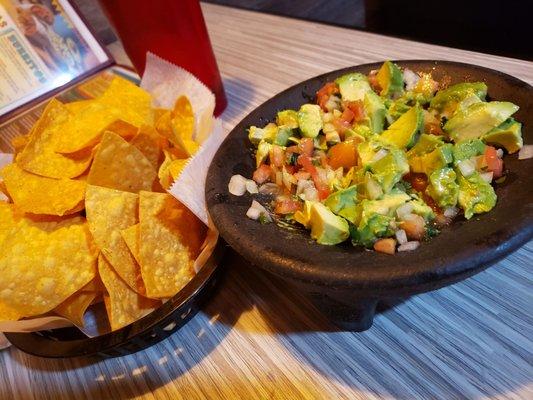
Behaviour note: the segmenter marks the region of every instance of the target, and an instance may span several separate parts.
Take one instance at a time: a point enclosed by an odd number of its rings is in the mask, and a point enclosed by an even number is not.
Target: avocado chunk
[[[364,103],[364,107],[369,119],[369,127],[373,134],[378,134],[383,131],[385,116],[386,111],[385,106],[381,98],[374,92],[370,91],[365,94],[363,102]]]
[[[417,173],[423,173],[429,176],[433,171],[444,167],[453,162],[453,145],[449,143],[445,143],[428,153],[421,155],[412,155],[408,157],[408,160],[411,171]]]
[[[401,149],[412,147],[416,141],[418,132],[422,129],[424,119],[422,109],[417,105],[415,105],[389,126],[390,127],[380,135],[380,139],[385,143],[393,145]]]
[[[265,126],[266,127],[260,128],[253,126],[250,127],[248,133],[248,137],[252,144],[256,146],[262,141],[265,141],[269,143],[273,142],[277,134],[278,128],[275,123],[270,123]]]
[[[389,96],[396,93],[402,93],[404,84],[403,79],[403,75],[401,71],[398,66],[390,61],[386,61],[381,67],[378,72],[376,76],[377,81],[382,89],[380,93],[381,96]]]
[[[450,116],[454,113],[459,103],[468,97],[475,101],[474,96],[480,101],[484,101],[487,93],[487,85],[482,82],[476,82],[470,83],[466,82],[453,85],[443,90],[438,91],[430,103],[430,108],[437,110],[439,112]]]
[[[272,144],[269,143],[263,140],[260,142],[256,151],[256,166],[258,169],[260,165],[265,161],[269,154],[272,147]]]
[[[417,143],[407,152],[408,158],[412,156],[418,156],[426,154],[431,152],[441,146],[445,143],[442,137],[440,136],[428,134],[421,134]]]
[[[319,133],[323,126],[321,114],[321,110],[319,105],[311,104],[303,104],[297,114],[298,116],[298,124],[301,132],[304,137],[315,138]]]
[[[473,215],[490,211],[496,205],[496,195],[493,188],[489,183],[482,179],[478,172],[475,172],[468,177],[464,177],[461,173],[458,173],[458,182],[459,186],[458,203],[460,207],[464,210],[465,219],[470,219]]]
[[[278,127],[273,143],[274,144],[281,146],[287,146],[289,139],[289,138],[293,136],[293,130],[289,127],[285,125],[283,125]]]
[[[304,202],[304,206],[302,210],[300,210],[296,211],[293,215],[294,220],[296,221],[305,227],[305,228],[310,229],[311,225],[310,226],[311,214],[311,210],[313,202],[305,200],[307,201]]]
[[[410,196],[400,191],[395,192],[385,196],[380,200],[362,200],[358,205],[359,220],[354,228],[350,232],[353,243],[367,247],[371,247],[376,240],[382,237],[390,236],[393,232],[391,226],[394,221],[393,212],[401,205],[409,200]]]
[[[349,226],[347,221],[343,218],[336,215],[320,202],[314,202],[311,206],[310,216],[311,236],[314,239],[320,244],[329,245],[333,245],[338,244],[346,240],[349,236]]]
[[[455,144],[453,150],[454,165],[457,165],[459,161],[467,160],[473,157],[481,155],[485,152],[485,144],[479,139],[473,139],[471,140],[465,141]]]
[[[370,171],[366,171],[364,175],[364,179],[362,184],[358,187],[358,191],[365,197],[372,200],[377,199],[383,195],[383,190],[380,184],[374,179],[373,175]]]
[[[523,147],[522,131],[521,133],[522,124],[516,121],[512,117],[494,129],[493,129],[481,137],[482,141],[488,144],[505,148],[509,154],[515,153]]]
[[[427,205],[424,201],[414,194],[410,195],[413,199],[407,203],[412,206],[412,213],[423,217],[425,221],[433,220],[436,217],[431,207]]]
[[[444,126],[444,131],[448,133],[452,139],[456,142],[480,137],[488,132],[502,123],[518,110],[519,107],[509,102],[491,101],[493,102],[484,102],[476,103],[457,113],[453,117],[448,120]]]
[[[286,109],[288,110],[283,110],[278,112],[276,117],[276,121],[277,125],[283,125],[287,126],[292,129],[296,129],[299,127],[298,122],[298,113],[294,110]]]
[[[342,217],[353,223],[357,219],[356,212],[357,190],[357,186],[353,185],[345,189],[335,192],[328,196],[324,203],[333,213]]]
[[[369,84],[366,76],[360,73],[350,73],[342,76],[336,79],[335,82],[339,87],[340,92],[342,100],[349,101],[363,100],[366,93],[371,92],[372,90]]]
[[[387,155],[386,155],[380,159],[369,164],[369,169],[372,173],[374,178],[380,185],[385,193],[389,193],[395,184],[400,181],[403,176],[409,172],[409,166],[407,160],[403,151],[395,148],[390,148]]]
[[[380,149],[385,146],[377,140],[368,140],[363,142],[362,142],[357,145],[357,150],[359,165],[366,167],[372,160],[376,154]]]
[[[459,191],[459,187],[456,181],[457,177],[455,172],[452,168],[446,167],[433,171],[429,176],[429,184],[426,190],[426,192],[435,202],[439,207],[444,208],[454,207],[457,203]]]

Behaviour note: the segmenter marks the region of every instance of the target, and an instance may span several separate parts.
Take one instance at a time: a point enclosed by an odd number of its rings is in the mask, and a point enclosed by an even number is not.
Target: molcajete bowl
[[[302,229],[288,229],[274,224],[261,224],[244,216],[252,201],[252,195],[237,197],[228,193],[228,181],[236,173],[250,178],[255,168],[251,146],[247,138],[247,128],[252,125],[261,126],[274,119],[277,111],[288,108],[298,109],[300,105],[313,100],[316,92],[323,84],[349,72],[367,72],[379,68],[381,62],[351,67],[331,72],[300,83],[278,94],[254,110],[233,129],[217,152],[209,169],[206,186],[206,196],[209,212],[214,223],[227,243],[252,264],[288,280],[309,295],[318,308],[341,328],[359,331],[367,329],[371,326],[376,306],[380,301],[405,298],[414,294],[432,290],[457,282],[482,270],[516,249],[533,237],[533,159],[518,160],[517,154],[505,156],[505,167],[508,171],[506,181],[496,186],[497,204],[491,212],[477,216],[468,221],[460,219],[414,251],[398,253],[393,256],[366,250],[347,243],[336,246],[322,246],[310,239],[308,232]],[[445,61],[414,61],[396,61],[402,67],[407,67],[414,71],[431,72],[437,81],[446,79],[453,83],[468,81],[484,81],[488,86],[488,100],[509,100],[521,107],[514,118],[523,123],[523,135],[525,144],[533,144],[533,88],[521,80],[497,71],[477,66]]]

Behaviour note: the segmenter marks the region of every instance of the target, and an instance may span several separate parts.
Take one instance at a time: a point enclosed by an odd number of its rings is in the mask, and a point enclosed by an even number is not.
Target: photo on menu
[[[63,0],[0,0],[0,117],[40,96],[104,66],[110,63],[109,57],[95,39],[68,2]]]

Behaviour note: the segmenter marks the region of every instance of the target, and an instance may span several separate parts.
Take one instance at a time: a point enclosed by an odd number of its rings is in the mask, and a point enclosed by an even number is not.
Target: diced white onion
[[[228,189],[230,193],[236,196],[242,196],[246,191],[246,184],[248,180],[244,177],[241,175],[237,175],[232,176],[228,185]]]
[[[400,219],[404,220],[406,215],[407,216],[412,212],[413,208],[412,204],[408,203],[405,203],[397,208],[396,211],[397,214]]]
[[[407,68],[405,68],[403,72],[403,77],[406,84],[406,90],[409,91],[414,89],[418,82],[420,78],[416,73],[411,70]]]
[[[248,179],[246,182],[246,189],[250,194],[254,194],[258,193],[258,187],[255,181]]]
[[[374,156],[371,161],[372,162],[376,162],[383,158],[388,154],[388,150],[384,149],[380,149]]]
[[[336,132],[336,128],[335,127],[332,123],[328,122],[325,122],[323,126],[323,132],[326,134],[333,132]]]
[[[326,112],[322,114],[322,121],[325,123],[331,122],[333,120],[333,116],[332,113],[328,112]]]
[[[258,217],[264,216],[265,217],[267,221],[272,221],[272,219],[270,215],[266,209],[260,203],[255,200],[253,200],[251,206],[248,210],[246,214],[247,217],[251,219],[256,220],[260,218]]]
[[[444,210],[443,215],[448,218],[453,218],[458,214],[459,210],[458,208],[454,207],[449,207]]]
[[[311,186],[307,188],[304,190],[303,196],[306,198],[303,200],[312,201],[318,201],[318,192],[314,186]]]
[[[278,186],[275,183],[269,182],[262,185],[258,188],[258,192],[261,194],[268,195],[275,195],[279,194],[280,190]]]
[[[420,242],[418,241],[409,241],[405,243],[400,245],[397,250],[398,250],[398,252],[408,251],[412,251],[416,249],[420,246]]]
[[[311,186],[313,186],[313,183],[309,180],[298,180],[297,184],[296,193],[298,195],[299,195],[305,191],[305,189]]]
[[[533,145],[524,145],[521,149],[518,154],[518,159],[521,160],[528,159],[533,157]]]
[[[503,158],[504,153],[502,149],[497,149],[497,154],[498,158]]]
[[[405,230],[401,229],[400,229],[396,231],[395,234],[397,240],[400,245],[404,244],[408,242],[407,236]]]
[[[329,111],[330,111],[341,108],[340,107],[340,100],[337,96],[333,95],[331,95],[325,105],[326,109]]]
[[[470,159],[468,160],[459,161],[458,166],[461,172],[464,177],[467,177],[471,175],[475,172],[475,162]]]
[[[491,183],[493,178],[493,173],[492,171],[490,172],[481,173],[480,176],[483,180],[489,183]]]

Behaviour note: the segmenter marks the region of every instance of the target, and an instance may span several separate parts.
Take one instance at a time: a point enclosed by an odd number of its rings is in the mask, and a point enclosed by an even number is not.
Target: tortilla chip
[[[161,145],[160,145],[162,137],[159,135],[155,129],[147,125],[143,125],[139,130],[136,136],[132,139],[130,143],[141,151],[150,162],[155,170],[158,168],[162,154]]]
[[[121,231],[121,234],[129,249],[132,254],[137,262],[139,263],[139,224],[135,224]]]
[[[17,154],[21,152],[25,147],[28,143],[30,138],[30,134],[26,134],[28,135],[20,135],[16,136],[11,139],[11,146],[12,144],[14,154]]]
[[[84,202],[86,182],[68,179],[55,179],[39,176],[25,171],[15,164],[9,164],[3,168],[0,172],[10,196],[17,207],[21,210],[29,213],[55,215],[61,216],[81,211],[84,207]]]
[[[138,131],[137,127],[125,121],[118,119],[107,126],[104,131],[109,131],[115,133],[120,136],[126,140],[130,140],[136,135]]]
[[[160,166],[158,172],[158,176],[160,184],[164,190],[168,190],[173,182],[173,179],[169,169],[171,164],[174,160],[174,159],[168,150],[163,150],[164,154],[164,160]]]
[[[49,218],[42,221],[18,214],[14,206],[0,203],[0,243],[2,250],[0,256],[0,302],[24,317],[39,315],[50,311],[84,286],[95,276],[98,250],[93,241],[84,218],[80,217],[60,218]]]
[[[168,167],[168,170],[174,181],[179,176],[187,164],[189,160],[187,159],[178,159],[171,162]]]
[[[194,123],[195,121],[192,106],[189,100],[186,96],[180,96],[176,101],[173,109],[171,112],[171,116],[172,128],[175,136],[179,136],[183,140],[192,140],[194,131]]]
[[[89,107],[94,101],[95,100],[89,99],[87,100],[83,100],[66,103],[64,105],[67,110],[73,114],[77,114],[81,112],[85,109]]]
[[[86,285],[81,289],[81,291],[90,292],[94,292],[98,293],[105,292],[105,287],[102,282],[99,276],[97,275]]]
[[[78,326],[84,326],[84,316],[88,307],[89,307],[97,296],[96,292],[82,290],[74,294],[68,298],[62,303],[56,307],[53,311],[59,315],[69,320]]]
[[[137,320],[153,310],[161,304],[160,301],[149,299],[138,294],[129,287],[118,275],[103,255],[100,255],[98,262],[98,269],[100,277],[107,290],[108,294],[104,296],[105,305],[112,330],[116,330]]]
[[[22,316],[21,314],[12,308],[8,306],[1,301],[0,302],[0,322],[3,321],[15,321],[19,320]]]
[[[134,146],[127,142],[119,136],[110,132],[106,132],[103,137],[95,156],[89,174],[87,182],[92,185],[96,185],[114,189],[136,193],[140,190],[150,190],[153,182],[156,176],[156,172],[149,160]]]
[[[125,229],[137,223],[138,201],[138,195],[127,192],[115,190],[97,186],[88,185],[86,193],[86,212],[89,228],[97,245],[121,278],[134,290],[140,293],[145,293],[144,285],[141,278],[140,269],[129,249],[120,232]]]
[[[123,78],[116,76],[107,89],[98,100],[109,108],[115,108],[120,110],[120,118],[134,126],[139,127],[145,124],[150,125],[154,125],[154,113],[152,107],[152,96],[143,89],[131,82]]]
[[[100,139],[107,126],[119,120],[136,128],[144,124],[153,124],[153,111],[151,107],[152,96],[131,82],[119,77],[115,77],[105,92],[99,98],[91,100],[89,105],[78,112],[75,117],[65,123],[62,130],[66,133],[58,139],[55,149],[58,153],[67,154],[74,153],[86,148],[93,147]],[[131,137],[137,132],[123,124],[119,131],[127,137]]]
[[[163,298],[173,296],[189,282],[194,275],[192,267],[195,259],[198,255],[205,236],[206,227],[194,214],[172,196],[168,194],[141,191],[139,195],[139,215],[140,225],[139,254],[142,276],[146,289],[146,296],[154,298]]]
[[[82,174],[89,166],[92,159],[92,153],[90,149],[65,156],[55,152],[57,141],[62,134],[60,130],[62,126],[72,115],[58,100],[53,99],[49,102],[40,118],[34,127],[30,140],[22,152],[18,154],[16,160],[20,167],[29,172],[39,175],[52,178],[73,178]]]
[[[3,181],[0,178],[0,201],[11,202],[12,202],[12,200]]]

